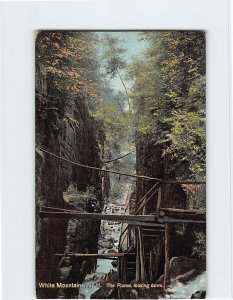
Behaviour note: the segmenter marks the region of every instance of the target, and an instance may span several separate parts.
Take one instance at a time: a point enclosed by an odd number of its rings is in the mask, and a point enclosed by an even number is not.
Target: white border
[[[201,29],[207,31],[207,93],[208,103],[207,107],[208,115],[207,129],[208,141],[208,292],[208,298],[232,298],[232,287],[231,226],[230,186],[229,111],[229,86],[228,11],[227,0],[130,0],[98,0],[90,1],[86,0],[74,2],[41,2],[1,3],[2,18],[1,29],[3,41],[2,49],[3,53],[3,97],[4,113],[3,126],[4,146],[1,152],[5,152],[4,159],[4,168],[1,173],[3,180],[2,222],[3,226],[3,281],[4,292],[3,299],[31,299],[35,296],[34,291],[34,31],[38,29],[170,29]]]

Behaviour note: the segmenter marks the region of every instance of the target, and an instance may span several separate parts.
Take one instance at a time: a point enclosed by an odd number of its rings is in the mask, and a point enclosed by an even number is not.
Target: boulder
[[[180,282],[185,283],[192,279],[197,275],[198,271],[195,269],[193,269],[183,274],[176,276],[178,277],[174,278]]]
[[[100,288],[91,295],[90,299],[117,299],[115,294],[116,289],[114,288],[107,288],[105,284],[103,284]]]
[[[104,273],[95,273],[93,278],[94,280],[98,280],[98,281],[102,279],[104,279],[106,274]]]
[[[178,257],[173,257],[170,261],[170,274],[171,278],[177,277],[177,276],[185,273],[190,271],[190,270],[194,269],[198,270],[199,269],[199,265],[198,260],[189,258],[182,256]]]
[[[163,284],[164,282],[164,275],[161,275],[156,282],[156,284]]]
[[[71,266],[69,267],[63,267],[59,268],[59,274],[60,272],[59,276],[60,274],[60,280],[67,280],[67,279],[70,274],[72,268]]]
[[[111,263],[114,268],[117,268],[118,264],[119,263],[115,260],[114,259]]]
[[[191,298],[189,299],[202,299],[206,298],[206,291],[199,290],[201,291],[198,291],[192,294]]]
[[[111,242],[112,244],[116,242],[112,236],[108,236],[110,237],[107,237],[107,241]]]
[[[101,244],[102,247],[105,248],[110,249],[114,246],[113,245],[111,242],[107,241],[103,241]]]
[[[60,261],[58,266],[59,268],[62,267],[70,267],[71,265],[71,257],[67,256],[63,256],[65,257],[62,257],[61,261]]]
[[[111,249],[106,252],[108,253],[117,253],[117,251],[113,249]]]
[[[85,277],[85,281],[93,280],[93,279],[95,275],[94,273],[92,274],[87,274]]]

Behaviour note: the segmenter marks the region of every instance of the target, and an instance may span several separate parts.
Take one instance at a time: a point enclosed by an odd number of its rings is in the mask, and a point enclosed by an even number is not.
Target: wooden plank
[[[157,233],[158,232],[164,232],[165,228],[166,227],[162,228],[153,228],[155,227],[146,228],[142,227],[143,232]]]
[[[158,220],[159,222],[168,223],[190,223],[205,224],[206,222],[206,220],[200,220],[186,219],[182,219],[176,218],[178,219],[168,217],[164,216],[166,217],[160,218]]]
[[[124,261],[122,256],[120,259],[120,264],[121,268],[120,266],[121,270],[121,276],[120,281],[124,282]]]
[[[123,283],[126,283],[127,279],[127,264],[126,257],[121,258],[123,259]]]
[[[202,215],[206,213],[205,212],[204,210],[192,209],[186,209],[170,208],[161,208],[160,212],[165,211],[163,212],[174,213],[182,213],[191,214],[200,215],[198,214]]]
[[[156,233],[147,233],[143,232],[143,237],[152,237],[157,239],[158,238],[162,236],[163,234],[164,236],[164,232]],[[144,243],[149,244],[150,244],[151,241],[147,239],[145,239]]]
[[[158,191],[157,206],[157,213],[159,213],[159,211],[162,199],[162,187],[160,186]]]
[[[45,211],[62,212],[76,212],[80,213],[85,212],[84,210],[80,208],[76,208],[75,210],[66,209],[54,207],[47,206],[43,206],[42,205],[41,210]]]
[[[157,278],[157,276],[159,269],[159,264],[161,252],[162,251],[163,239],[162,239],[158,242],[157,246],[154,265],[155,266],[154,270],[154,274],[153,276],[155,280]]]
[[[72,218],[81,219],[102,220],[113,220],[118,221],[123,223],[127,223],[131,221],[155,222],[157,216],[153,215],[116,215],[110,214],[90,213],[80,213],[72,211],[70,212],[56,212],[40,211],[40,214],[39,212],[41,218]]]
[[[139,244],[139,249],[140,265],[140,278],[143,283],[145,280],[145,269],[144,264],[145,260],[144,251],[143,238],[142,234],[141,229],[142,228],[138,227]]]
[[[119,257],[118,256],[117,265],[117,278],[119,279],[121,276],[120,261],[122,259]]]
[[[169,235],[170,228],[170,224],[166,223],[165,226],[165,258],[164,275],[164,287],[166,290],[168,283],[169,285],[170,277],[170,256],[169,252],[170,248],[170,233]]]
[[[91,253],[69,253],[65,254],[54,254],[54,256],[66,256],[79,257],[96,258],[101,258],[105,259],[110,258],[124,257],[130,255],[135,255],[135,253],[105,253],[101,254],[97,253],[89,254]]]
[[[179,220],[179,222],[186,220],[199,221],[206,221],[206,214],[204,211],[198,210],[186,210],[182,209],[166,208],[161,208],[158,215],[159,215],[159,221],[164,220],[164,222],[170,222],[173,220]]]
[[[154,189],[158,186],[159,182],[158,182],[154,184],[146,193],[140,200],[139,205],[140,207],[141,204],[150,193],[152,190],[153,192],[153,188]]]
[[[194,185],[205,185],[206,183],[206,181],[163,181],[164,184],[179,184]]]
[[[150,250],[149,255],[149,282],[152,282],[153,280],[153,274],[152,270],[153,266],[153,261],[152,256],[153,258],[152,250]]]
[[[140,204],[138,208],[135,213],[136,215],[143,207],[144,209],[145,205],[150,201],[148,200],[152,200],[151,199],[155,194],[156,192],[157,194],[157,189],[154,191],[153,192],[149,197],[144,199]]]
[[[140,250],[139,249],[139,245],[138,230],[136,230],[136,274],[135,279],[136,283],[139,282],[140,282],[140,261],[139,254]]]
[[[137,226],[149,227],[152,228],[150,227],[157,228],[165,228],[165,227],[164,223],[158,224],[160,223],[150,222],[142,222],[134,221],[130,221],[129,225],[130,224]]]

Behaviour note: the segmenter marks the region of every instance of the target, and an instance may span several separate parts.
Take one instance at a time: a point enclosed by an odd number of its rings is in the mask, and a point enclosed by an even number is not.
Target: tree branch
[[[131,154],[137,150],[134,150],[122,156],[111,160],[105,161],[104,162],[104,163],[108,163],[119,160]]]
[[[118,76],[119,74],[119,77],[122,83],[125,90],[126,95],[129,109],[130,114],[131,113],[131,109],[129,97],[127,89],[125,84],[119,71],[118,68],[116,69]]]

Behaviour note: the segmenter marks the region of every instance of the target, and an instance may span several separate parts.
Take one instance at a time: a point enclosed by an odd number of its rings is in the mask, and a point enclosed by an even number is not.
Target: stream
[[[167,292],[165,298],[168,299],[190,299],[193,293],[203,290],[204,292],[206,289],[207,282],[206,277],[206,272],[203,272],[203,273],[197,276],[193,279],[186,283],[185,284],[178,281],[176,281],[172,282],[170,286],[168,287]]]
[[[95,272],[91,274],[87,274],[80,288],[79,293],[79,298],[90,299],[92,294],[100,288],[100,282],[106,277],[108,273],[113,271],[117,271],[117,267],[112,264],[113,260],[107,259],[97,259],[97,266]],[[99,245],[98,249],[98,253],[102,254],[105,253],[114,253],[118,252],[118,247],[121,230],[121,223],[102,220],[101,223],[99,240],[98,245]],[[109,204],[104,207],[103,213],[120,214],[124,214],[124,205],[116,206],[118,205]]]

